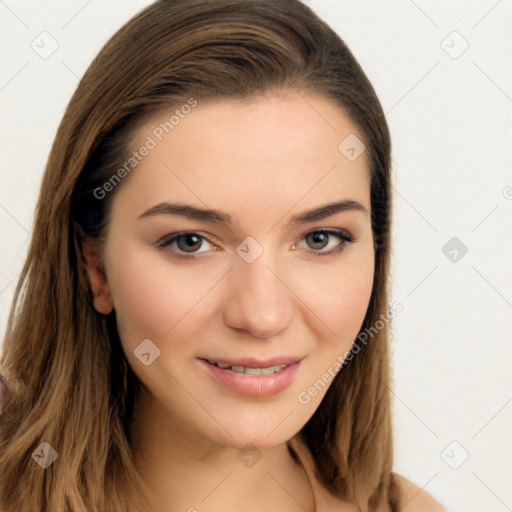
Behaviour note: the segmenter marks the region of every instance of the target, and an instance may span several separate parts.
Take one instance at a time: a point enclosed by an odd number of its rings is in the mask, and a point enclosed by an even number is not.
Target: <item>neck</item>
[[[150,492],[153,501],[147,508],[155,512],[183,511],[188,512],[238,511],[253,512],[264,510],[314,511],[314,501],[307,477],[302,467],[293,460],[285,443],[258,451],[244,452],[237,449],[220,445],[192,430],[181,428],[159,407],[156,401],[142,392],[134,411],[132,431],[136,467]]]

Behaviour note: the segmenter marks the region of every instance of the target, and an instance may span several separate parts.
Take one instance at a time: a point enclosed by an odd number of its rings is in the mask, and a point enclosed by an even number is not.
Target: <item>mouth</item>
[[[239,394],[254,396],[264,396],[278,394],[291,384],[303,358],[277,357],[265,360],[247,359],[232,360],[226,359],[198,358],[201,364],[218,383]]]
[[[266,375],[276,373],[288,366],[295,364],[301,361],[302,357],[295,357],[280,356],[263,360],[261,359],[249,358],[233,360],[229,359],[223,359],[203,358],[207,363],[222,369],[240,373],[244,373],[250,375]]]

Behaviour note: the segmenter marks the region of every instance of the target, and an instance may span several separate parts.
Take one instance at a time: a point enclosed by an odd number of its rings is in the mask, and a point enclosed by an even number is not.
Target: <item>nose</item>
[[[228,276],[230,280],[228,286],[230,291],[224,312],[224,323],[232,328],[246,331],[256,338],[266,338],[275,336],[285,329],[291,324],[294,313],[294,294],[287,285],[285,276],[275,269],[274,258],[270,258],[271,254],[264,251],[254,262],[248,263],[240,259]]]

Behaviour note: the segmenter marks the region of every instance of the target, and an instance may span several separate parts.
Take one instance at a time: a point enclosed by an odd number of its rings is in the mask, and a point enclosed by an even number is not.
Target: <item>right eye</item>
[[[177,255],[179,257],[195,257],[196,254],[202,254],[209,251],[204,251],[198,252],[198,249],[202,247],[204,242],[211,243],[202,235],[196,232],[180,232],[167,235],[155,243],[157,246],[163,248],[170,246]]]

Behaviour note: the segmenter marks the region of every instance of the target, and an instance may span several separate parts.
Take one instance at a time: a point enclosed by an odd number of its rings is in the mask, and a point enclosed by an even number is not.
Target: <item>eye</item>
[[[328,255],[339,252],[345,249],[347,243],[351,243],[355,242],[355,238],[347,232],[341,230],[324,229],[320,230],[316,230],[306,234],[304,239],[308,244],[315,256],[319,256]],[[329,238],[335,236],[340,242],[336,245],[331,244]],[[324,248],[331,246],[330,250],[323,250]],[[298,247],[295,244],[294,249]]]
[[[209,250],[198,252],[198,249],[202,247],[205,240],[209,244],[211,243],[203,236],[195,232],[182,232],[168,235],[164,237],[155,244],[159,247],[165,248],[163,247],[171,246],[175,252],[177,252],[178,256],[189,257],[194,257],[195,254],[200,254],[208,251]]]
[[[352,243],[356,241],[354,237],[347,232],[342,230],[323,229],[313,231],[306,234],[303,238],[311,249],[315,256],[328,255],[344,250],[347,243]],[[206,237],[196,232],[181,232],[167,235],[154,244],[157,246],[163,248],[170,246],[178,257],[189,258],[197,257],[196,255],[203,254],[208,252],[208,247],[203,251],[198,250],[203,247],[204,243],[213,245]],[[340,243],[333,245],[329,239],[331,237],[336,237]],[[297,250],[298,246],[294,244],[292,248]],[[333,246],[328,250],[323,250],[330,245]],[[214,246],[214,251],[219,247]]]

